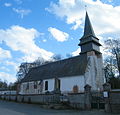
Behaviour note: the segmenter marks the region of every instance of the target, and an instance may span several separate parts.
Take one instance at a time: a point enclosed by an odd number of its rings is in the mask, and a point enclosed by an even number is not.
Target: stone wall
[[[20,95],[1,95],[1,99],[13,101],[19,102],[32,103],[44,104],[48,105],[55,104],[60,104],[64,106],[64,105],[68,105],[66,106],[77,109],[91,109],[91,86],[87,85],[83,88],[85,89],[84,93],[70,93],[66,95],[67,100],[66,102],[62,101],[61,102],[61,97],[63,97],[65,96],[59,93],[54,93],[50,94],[52,93],[44,94],[36,94],[22,95],[18,94]]]
[[[71,107],[78,109],[85,109],[85,94],[83,93],[77,93],[75,94],[69,94],[68,97],[69,103]]]
[[[86,100],[89,100],[89,97],[86,97],[85,93],[73,93],[69,94],[65,97],[67,97],[67,101],[65,103],[59,99],[64,96],[60,94],[45,94],[29,95],[5,95],[1,96],[1,100],[2,99],[10,101],[22,102],[22,103],[26,102],[24,103],[33,103],[45,105],[57,104],[61,104],[63,106],[67,106],[71,108],[78,109],[87,109],[85,105],[90,103],[88,101],[86,104]]]
[[[1,99],[15,101],[19,102],[34,103],[46,104],[49,103],[59,103],[60,101],[60,95],[58,94],[38,94],[36,95],[3,95],[2,94]]]
[[[74,108],[79,109],[85,109],[90,110],[91,108],[91,85],[90,87],[87,83],[87,85],[85,85],[84,89],[84,93],[74,93],[68,94],[69,105]]]

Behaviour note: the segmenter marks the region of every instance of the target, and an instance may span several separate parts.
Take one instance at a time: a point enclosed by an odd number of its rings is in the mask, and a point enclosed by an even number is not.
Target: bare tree
[[[111,55],[107,58],[112,58],[112,59],[111,63],[112,62],[111,64],[109,60],[109,64],[113,65],[111,66],[115,68],[113,69],[116,69],[119,75],[118,75],[120,78],[120,40],[118,39],[116,39],[112,40],[114,39],[110,39],[106,41],[105,40],[106,50],[111,53]]]
[[[24,62],[20,64],[22,65],[19,66],[19,69],[16,76],[17,76],[17,80],[18,82],[22,80],[21,79],[25,77],[25,76],[28,72],[30,69],[31,67],[32,69],[32,67],[31,63]]]
[[[115,76],[115,70],[116,70],[114,66],[114,62],[112,57],[107,57],[104,61],[104,66],[105,76],[106,82],[108,82],[110,78]]]
[[[67,58],[71,58],[72,56],[72,54],[68,53],[66,55]]]
[[[32,67],[37,67],[44,64],[50,63],[52,61],[47,61],[40,57],[39,57],[31,64],[35,65]]]
[[[23,79],[24,78],[27,73],[28,73],[31,68],[37,67],[47,63],[50,63],[50,61],[45,61],[43,58],[39,57],[38,56],[38,60],[37,58],[34,62],[30,63],[26,62],[21,63],[21,66],[20,64],[19,69],[16,76],[17,76],[17,82],[20,82],[22,78]]]
[[[4,89],[8,87],[7,82],[6,81],[2,81],[0,78],[0,88],[3,88]]]
[[[59,54],[55,54],[55,56],[54,54],[52,58],[53,60],[54,61],[58,61],[62,59],[62,56]]]

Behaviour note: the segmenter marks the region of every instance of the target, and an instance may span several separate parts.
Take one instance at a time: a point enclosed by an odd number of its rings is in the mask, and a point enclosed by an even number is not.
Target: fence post
[[[87,84],[87,85],[84,86],[85,96],[85,109],[90,110],[91,108],[91,86]]]
[[[109,83],[105,83],[104,85],[103,83],[103,93],[105,101],[105,111],[108,112],[112,112],[111,106],[110,103],[110,94],[109,93],[111,89],[111,85]]]

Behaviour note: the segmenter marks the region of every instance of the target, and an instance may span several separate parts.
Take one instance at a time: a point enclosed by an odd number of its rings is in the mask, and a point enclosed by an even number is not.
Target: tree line
[[[13,83],[9,83],[8,85],[7,81],[2,81],[0,78],[0,90],[16,90],[17,88],[17,82]]]

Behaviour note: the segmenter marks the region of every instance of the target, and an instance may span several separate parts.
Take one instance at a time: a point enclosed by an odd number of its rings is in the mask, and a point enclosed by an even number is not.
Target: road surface
[[[73,110],[61,110],[45,109],[40,107],[39,105],[31,104],[16,103],[14,102],[4,101],[0,100],[0,115],[110,115],[112,114],[107,114],[102,110],[87,111]]]

